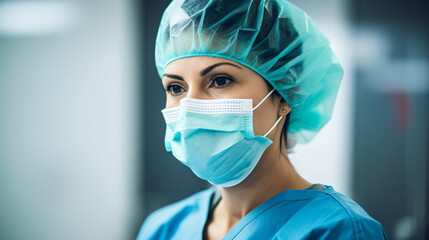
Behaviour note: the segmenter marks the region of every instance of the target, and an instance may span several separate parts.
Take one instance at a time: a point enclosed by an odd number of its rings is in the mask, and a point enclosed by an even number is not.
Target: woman
[[[173,0],[163,15],[157,37],[155,57],[158,71],[165,89],[167,98],[166,107],[162,112],[167,125],[165,140],[166,149],[187,166],[199,177],[210,182],[214,186],[176,203],[154,212],[145,220],[137,239],[143,239],[386,239],[382,225],[373,219],[357,204],[328,185],[312,184],[300,176],[289,161],[288,154],[296,143],[308,143],[330,118],[343,71],[327,40],[304,12],[285,0],[254,1],[250,0]]]

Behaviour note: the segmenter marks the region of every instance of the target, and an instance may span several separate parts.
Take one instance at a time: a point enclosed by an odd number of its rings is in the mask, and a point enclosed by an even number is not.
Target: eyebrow
[[[222,63],[218,63],[208,67],[201,72],[200,74],[201,76],[205,76],[207,74],[215,68],[222,65],[228,65],[236,67],[240,69],[243,69],[239,66],[231,63],[225,62],[220,62]]]
[[[180,76],[172,74],[164,74],[163,76],[179,80],[184,81],[184,79]]]
[[[223,65],[228,65],[233,66],[237,68],[242,69],[240,66],[230,63],[226,62],[222,62],[210,66],[203,70],[200,74],[202,77],[206,75],[211,71],[217,67]],[[181,76],[172,74],[164,74],[163,76],[179,80],[184,81],[184,80]]]

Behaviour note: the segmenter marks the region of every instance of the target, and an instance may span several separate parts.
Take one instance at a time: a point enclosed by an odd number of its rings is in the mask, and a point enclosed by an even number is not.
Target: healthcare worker
[[[343,71],[328,41],[305,12],[285,0],[173,0],[163,14],[157,37],[155,55],[157,68],[166,92],[166,107],[162,112],[166,123],[165,146],[178,160],[187,166],[199,177],[211,183],[212,187],[178,202],[155,211],[146,219],[137,237],[138,240],[155,239],[314,239],[386,239],[383,227],[351,199],[335,191],[332,186],[308,182],[296,172],[287,155],[295,145],[309,142],[330,119]]]

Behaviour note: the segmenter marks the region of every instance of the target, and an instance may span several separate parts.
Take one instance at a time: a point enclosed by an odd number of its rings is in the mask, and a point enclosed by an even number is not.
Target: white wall
[[[133,17],[131,1],[117,0],[97,1],[31,1],[33,5],[28,8],[25,1],[0,1],[1,20],[0,29],[0,213],[0,239],[74,239],[84,240],[89,239],[129,239],[135,210],[136,186],[137,158],[137,119],[138,85],[136,77],[136,52],[134,40]],[[10,19],[4,14],[14,9]]]

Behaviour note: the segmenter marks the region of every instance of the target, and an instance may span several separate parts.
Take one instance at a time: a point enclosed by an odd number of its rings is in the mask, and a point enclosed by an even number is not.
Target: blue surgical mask
[[[163,115],[167,125],[165,139],[165,146],[167,151],[171,151],[176,158],[188,167],[200,178],[208,181],[212,184],[224,187],[230,187],[238,184],[248,177],[257,164],[263,153],[272,141],[266,137],[276,126],[283,116],[278,119],[272,128],[263,136],[255,136],[253,129],[253,111],[261,105],[271,94],[273,90],[253,109],[252,99],[226,99],[204,100],[185,98],[180,101],[180,106],[162,110]]]

